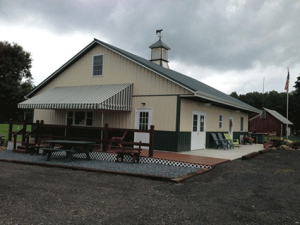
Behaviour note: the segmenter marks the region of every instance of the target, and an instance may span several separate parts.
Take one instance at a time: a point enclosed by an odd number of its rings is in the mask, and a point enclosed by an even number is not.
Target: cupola
[[[159,40],[155,43],[148,47],[151,49],[151,61],[163,67],[168,68],[169,68],[168,61],[168,50],[170,50],[170,49],[166,44],[162,42],[161,37],[162,39],[161,32],[163,31],[161,28],[160,30],[156,30],[156,34],[158,35]]]

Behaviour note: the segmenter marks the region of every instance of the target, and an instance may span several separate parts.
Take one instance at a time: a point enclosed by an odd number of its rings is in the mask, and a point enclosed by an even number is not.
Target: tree
[[[19,122],[23,121],[23,114],[25,110],[16,108],[19,102],[25,101],[24,96],[30,92],[33,87],[32,82],[33,78],[30,70],[32,61],[31,54],[28,52],[24,51],[22,47],[15,43],[11,44],[7,42],[0,42],[0,123],[7,123],[11,119]],[[30,111],[26,110],[27,114]]]
[[[237,93],[237,91],[236,93],[235,91],[231,93],[230,96],[233,97],[237,99],[239,99],[239,97]]]
[[[294,131],[296,131],[299,136],[300,132],[300,95],[300,75],[299,77],[298,75],[297,80],[295,83],[295,90],[289,100],[290,101],[289,106],[290,107],[291,107],[290,111],[292,114],[292,118],[291,116],[292,121],[294,124]]]

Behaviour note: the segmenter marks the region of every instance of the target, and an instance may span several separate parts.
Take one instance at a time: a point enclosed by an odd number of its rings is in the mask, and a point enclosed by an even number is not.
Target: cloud
[[[63,37],[59,42],[66,44],[68,39],[76,46],[76,41],[90,39],[85,45],[96,38],[143,57],[150,58],[149,46],[158,40],[154,30],[162,29],[163,40],[171,49],[169,53],[170,66],[175,69],[202,81],[212,82],[212,77],[225,77],[234,81],[243,83],[241,87],[253,83],[242,77],[251,76],[271,76],[284,74],[287,66],[298,68],[300,60],[298,50],[300,46],[300,33],[299,29],[300,17],[299,11],[300,5],[299,0],[247,0],[214,0],[208,1],[204,0],[192,1],[168,0],[155,1],[147,0],[109,0],[105,1],[91,0],[87,1],[81,0],[33,0],[29,1],[13,0],[0,2],[0,24],[3,26],[35,30],[34,35],[38,35],[38,31],[51,34],[53,40],[45,38],[49,46],[54,45],[54,40],[59,41],[59,37]],[[228,90],[235,86],[228,84]],[[77,45],[82,46],[82,42]]]

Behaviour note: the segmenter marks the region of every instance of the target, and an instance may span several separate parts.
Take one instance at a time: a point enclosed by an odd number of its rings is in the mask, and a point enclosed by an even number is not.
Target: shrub
[[[300,145],[300,141],[294,141],[291,145],[292,148],[295,149],[299,149]]]
[[[251,145],[254,141],[254,139],[252,137],[243,137],[244,144],[250,143]]]
[[[282,145],[287,145],[287,141],[277,139],[276,139],[269,140],[272,142],[272,146],[275,147],[280,147]]]

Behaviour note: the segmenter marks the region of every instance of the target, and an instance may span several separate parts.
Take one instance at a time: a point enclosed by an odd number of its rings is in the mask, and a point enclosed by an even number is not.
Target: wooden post
[[[12,137],[13,127],[13,123],[11,118],[9,121],[9,130],[8,137],[8,141],[12,141]]]
[[[36,129],[35,140],[35,144],[39,143],[38,142],[39,134],[40,133],[39,120],[36,120]]]
[[[18,135],[14,136],[13,147],[13,149],[16,149],[16,144],[17,136]]]
[[[154,145],[154,125],[151,125],[150,128],[150,136],[149,145],[150,143],[149,150],[149,157],[153,157]]]
[[[23,125],[22,139],[23,144],[25,141],[26,131],[27,125],[26,120],[24,120]]]
[[[104,151],[108,150],[105,148],[107,148],[108,140],[108,125],[106,122],[104,129],[104,137],[103,141],[104,139],[103,144],[103,151]]]

